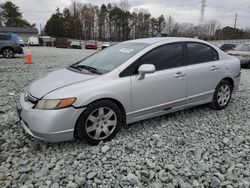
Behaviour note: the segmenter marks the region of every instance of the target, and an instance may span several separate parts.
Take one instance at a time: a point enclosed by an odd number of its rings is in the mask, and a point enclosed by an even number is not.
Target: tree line
[[[146,10],[141,9],[135,11],[131,13],[129,10],[130,6],[127,0],[123,0],[118,4],[102,4],[100,7],[92,4],[77,3],[73,2],[69,8],[65,8],[61,13],[58,7],[56,11],[47,22],[45,26],[45,31],[48,35],[53,36],[61,36],[75,38],[79,38],[88,40],[92,39],[101,40],[108,40],[121,41],[130,39],[134,38],[138,38],[160,36],[166,24],[164,16],[162,15],[158,17],[152,17],[150,13]]]
[[[45,31],[48,35],[58,37],[68,37],[78,39],[91,40],[101,40],[122,41],[130,39],[153,37],[159,36],[196,37],[206,40],[233,39],[250,38],[250,29],[242,29],[234,28],[227,26],[222,28],[220,23],[215,20],[211,20],[205,23],[197,25],[185,23],[181,24],[175,22],[174,18],[170,16],[167,19],[162,15],[158,17],[153,17],[148,10],[142,9],[135,9],[130,13],[130,5],[128,0],[123,0],[118,4],[102,4],[101,6],[97,6],[90,3],[79,3],[73,2],[71,6],[60,12],[59,7],[47,22],[45,27]]]
[[[35,24],[31,24],[26,20],[24,19],[20,10],[19,11],[19,7],[14,4],[10,1],[6,1],[5,3],[1,3],[0,6],[0,26],[13,27],[33,27],[33,29],[36,25]]]
[[[217,20],[211,20],[205,23],[196,25],[188,23],[177,23],[173,17],[169,16],[166,18],[162,15],[158,17],[153,17],[147,9],[136,9],[130,11],[131,7],[128,0],[122,0],[117,4],[112,4],[110,3],[99,6],[88,3],[73,2],[70,6],[61,11],[57,8],[54,14],[52,14],[49,20],[48,20],[42,33],[54,37],[66,37],[75,39],[92,40],[99,40],[103,41],[107,40],[114,41],[122,41],[132,39],[161,36],[190,37],[197,37],[201,39],[208,40],[240,39],[245,38],[250,38],[250,28],[244,29],[234,28],[229,26],[223,27]],[[18,7],[10,1],[0,4],[0,26],[15,27],[35,27],[35,24],[32,24],[23,18],[22,14]]]

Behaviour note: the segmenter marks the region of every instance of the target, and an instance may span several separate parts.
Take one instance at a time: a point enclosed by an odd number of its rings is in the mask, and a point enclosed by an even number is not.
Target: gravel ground
[[[49,187],[53,188],[64,187],[70,188],[81,187],[117,187],[147,187],[158,188],[165,187],[169,188],[178,187],[182,188],[197,187],[236,187],[245,188],[250,187],[250,123],[249,119],[250,113],[250,70],[242,70],[242,80],[239,91],[233,95],[232,101],[226,109],[221,111],[215,111],[205,106],[201,106],[155,118],[124,126],[112,141],[105,143],[101,143],[97,146],[91,146],[81,141],[76,141],[53,144],[37,140],[24,133],[21,128],[15,111],[16,99],[30,81],[45,72],[54,70],[72,63],[94,52],[94,51],[33,47],[31,51],[34,63],[30,65],[24,65],[24,56],[20,55],[10,60],[0,58],[0,139],[0,187],[44,188]]]

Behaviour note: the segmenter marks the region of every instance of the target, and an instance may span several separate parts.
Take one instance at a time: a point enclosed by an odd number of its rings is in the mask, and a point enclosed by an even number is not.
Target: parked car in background
[[[23,43],[22,39],[18,35],[11,33],[12,34],[0,33],[0,54],[1,54],[6,58],[10,58],[14,57],[15,54],[21,54],[23,53],[23,49],[22,47]]]
[[[92,40],[91,41],[87,41],[85,44],[85,49],[93,49],[97,50],[97,42]]]
[[[220,46],[220,49],[226,52],[235,48],[237,46],[234,44],[222,44],[224,45]]]
[[[82,49],[82,42],[80,41],[71,41],[70,46],[70,48],[75,49]]]
[[[18,109],[21,119],[21,124],[28,134],[44,140],[55,142],[70,140],[74,138],[86,139],[91,144],[97,144],[101,141],[106,141],[114,137],[122,124],[127,124],[202,104],[209,103],[212,108],[219,110],[226,108],[231,98],[232,92],[238,88],[240,81],[240,63],[238,59],[228,55],[216,47],[204,41],[188,38],[161,37],[163,38],[152,38],[127,41],[112,46],[63,69],[52,72],[32,82],[25,93],[20,96],[20,105]]]
[[[33,36],[32,36],[28,38],[27,45],[30,46],[39,46],[39,37]]]
[[[68,38],[66,37],[56,37],[55,44],[56,48],[68,48],[69,47]]]
[[[103,42],[102,45],[102,49],[104,49],[111,46],[112,45],[108,42]]]
[[[227,52],[230,55],[232,55],[238,58],[239,58],[241,65],[242,68],[250,68],[250,43],[243,43],[245,44],[241,44],[234,48],[234,50],[231,50]]]

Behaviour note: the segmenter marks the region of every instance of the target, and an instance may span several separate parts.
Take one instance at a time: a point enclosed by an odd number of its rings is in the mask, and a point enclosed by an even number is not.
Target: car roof
[[[152,44],[165,41],[166,42],[180,42],[184,41],[193,42],[203,42],[204,44],[204,41],[197,39],[192,38],[180,37],[157,37],[153,38],[146,38],[131,40],[125,42],[129,42],[128,43],[132,42],[135,43],[133,42],[141,43]]]

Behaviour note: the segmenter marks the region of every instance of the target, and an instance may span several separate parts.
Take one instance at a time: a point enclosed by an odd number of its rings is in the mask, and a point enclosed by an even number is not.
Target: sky
[[[200,16],[200,10],[201,0],[129,0],[131,7],[131,12],[136,8],[141,8],[148,9],[152,16],[156,17],[162,14],[167,18],[170,14],[176,22],[181,23],[191,23],[198,24]],[[205,21],[213,20],[214,19],[220,22],[222,26],[227,26],[225,25],[233,26],[236,12],[238,12],[237,27],[245,29],[250,27],[250,0],[206,0]],[[43,28],[46,22],[55,11],[58,6],[62,11],[65,7],[69,7],[74,0],[10,0],[19,7],[23,14],[23,17],[31,23],[36,23],[39,28],[40,24],[41,24]],[[99,6],[103,3],[119,3],[121,0],[76,0],[76,2],[91,3]],[[7,0],[0,0],[1,4]]]

